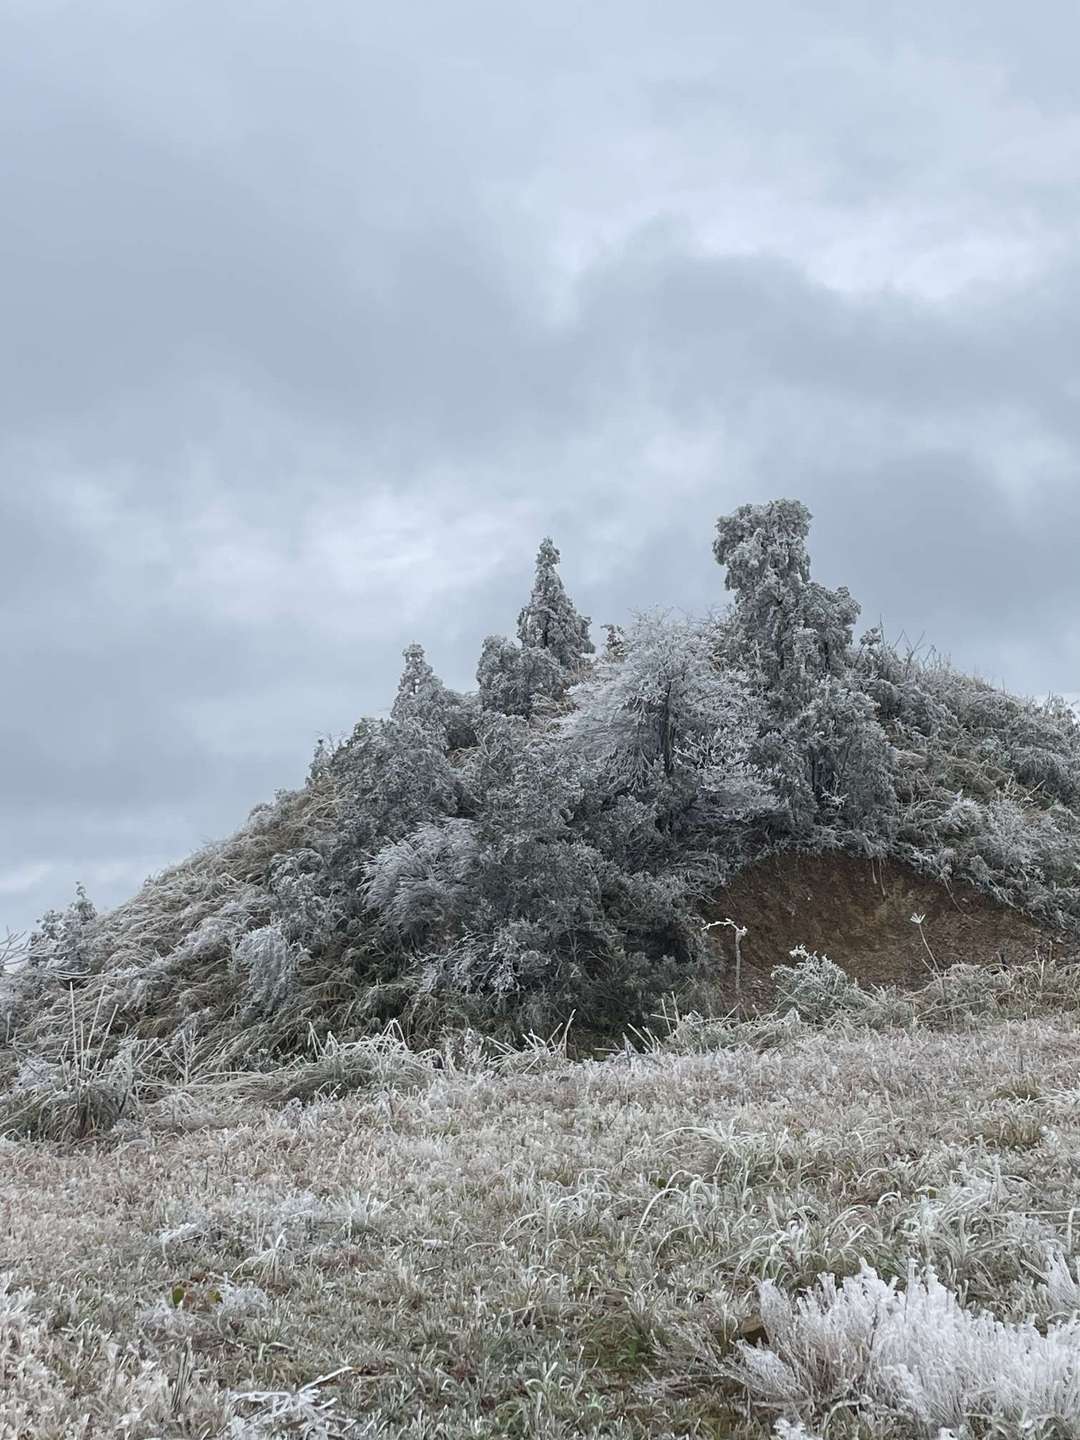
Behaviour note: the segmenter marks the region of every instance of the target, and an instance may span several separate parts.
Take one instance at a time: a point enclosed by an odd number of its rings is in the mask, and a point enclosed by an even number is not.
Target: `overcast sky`
[[[1027,692],[1080,690],[1080,87],[1080,11],[1073,0],[1025,8],[1012,0],[760,0],[742,6],[711,0],[397,0],[385,5],[209,0],[0,0],[0,928],[22,929],[82,879],[99,904],[122,899],[150,872],[237,827],[253,804],[303,780],[314,742],[390,705],[404,645],[417,638],[447,682],[470,687],[483,635],[512,629],[541,535],[556,537],[569,590],[597,624],[661,602],[698,611],[725,598],[710,546],[715,517],[746,500],[792,494],[811,505],[818,578],[851,586],[870,622],[931,640],[965,666]]]

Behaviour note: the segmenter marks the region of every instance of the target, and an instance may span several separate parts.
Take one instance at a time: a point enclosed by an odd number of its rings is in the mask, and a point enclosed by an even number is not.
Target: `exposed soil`
[[[873,862],[845,856],[816,856],[791,853],[772,857],[741,872],[717,897],[705,916],[710,920],[730,918],[748,929],[742,944],[741,1006],[752,1010],[768,1006],[774,988],[769,974],[775,965],[789,963],[789,953],[797,944],[826,955],[866,987],[877,985],[920,986],[933,977],[930,962],[912,915],[924,915],[923,933],[939,965],[1020,962],[1039,954],[1076,952],[1076,938],[1063,936],[965,886],[943,886],[895,862]],[[730,977],[723,998],[736,1004],[733,930],[718,926],[709,933]]]

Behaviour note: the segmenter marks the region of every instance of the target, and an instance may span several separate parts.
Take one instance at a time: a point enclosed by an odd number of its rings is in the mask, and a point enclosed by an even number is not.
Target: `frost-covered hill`
[[[474,693],[457,694],[438,681],[420,645],[411,645],[389,720],[361,720],[344,744],[318,747],[307,785],[258,808],[236,835],[154,878],[126,904],[99,916],[87,896],[43,918],[5,1008],[0,1082],[51,1071],[70,1051],[73,1027],[104,1060],[134,1048],[157,1069],[274,1063],[331,1034],[341,1039],[376,1033],[391,1019],[422,1043],[463,1024],[508,1038],[573,1022],[579,1044],[598,1044],[647,1019],[666,995],[717,1005],[731,997],[726,961],[705,921],[724,909],[726,886],[763,859],[783,853],[846,856],[904,866],[924,883],[966,887],[1046,936],[1074,935],[1080,925],[1080,724],[1065,701],[1039,703],[1008,695],[929,656],[897,650],[877,629],[855,638],[858,605],[844,587],[833,592],[811,579],[806,508],[788,500],[741,508],[718,522],[714,545],[733,603],[697,621],[653,612],[609,631],[601,654],[558,576],[559,551],[545,539],[514,640],[492,634],[483,642]],[[762,924],[752,912],[734,917],[760,944]]]

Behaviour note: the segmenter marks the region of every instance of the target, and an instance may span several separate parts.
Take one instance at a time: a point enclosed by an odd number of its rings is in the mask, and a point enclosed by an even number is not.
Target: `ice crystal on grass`
[[[769,1343],[761,1349],[740,1341],[738,1371],[754,1401],[824,1416],[835,1404],[909,1417],[928,1427],[948,1426],[958,1434],[970,1434],[972,1423],[1009,1421],[1028,1426],[1056,1424],[1058,1435],[1080,1436],[1080,1316],[1073,1315],[1040,1331],[1032,1321],[1002,1321],[986,1311],[972,1312],[931,1271],[910,1273],[904,1289],[864,1264],[857,1275],[838,1281],[832,1274],[822,1275],[812,1290],[794,1300],[769,1280],[760,1287],[760,1318]]]
[[[233,962],[243,977],[244,985],[242,1007],[243,1019],[271,1017],[295,994],[298,984],[298,971],[307,954],[300,945],[286,939],[279,924],[274,923],[246,933],[233,948]]]
[[[231,1419],[224,1440],[285,1440],[289,1436],[299,1440],[338,1440],[344,1436],[357,1436],[358,1422],[339,1414],[337,1397],[324,1397],[319,1388],[337,1375],[329,1375],[315,1380],[297,1391],[260,1391],[234,1394],[234,1402],[250,1413]],[[373,1431],[369,1425],[359,1433],[370,1435]]]

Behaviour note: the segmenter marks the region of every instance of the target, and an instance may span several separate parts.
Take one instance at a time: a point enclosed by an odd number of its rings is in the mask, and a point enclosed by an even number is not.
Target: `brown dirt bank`
[[[1039,955],[1075,953],[1080,947],[1077,940],[1046,929],[1022,913],[999,905],[966,885],[946,887],[896,862],[876,862],[838,855],[817,856],[791,853],[772,857],[739,873],[706,911],[706,920],[730,918],[748,929],[742,944],[742,1003],[752,1010],[768,1004],[772,994],[771,968],[789,961],[789,952],[799,944],[829,957],[865,986],[882,985],[913,986],[928,983],[928,959],[912,914],[924,915],[924,934],[940,965],[1020,962]],[[723,998],[735,1004],[733,931],[719,926],[710,932],[715,948],[726,960],[729,980]]]

